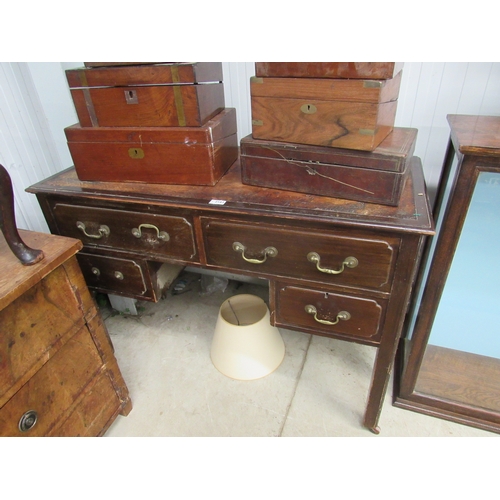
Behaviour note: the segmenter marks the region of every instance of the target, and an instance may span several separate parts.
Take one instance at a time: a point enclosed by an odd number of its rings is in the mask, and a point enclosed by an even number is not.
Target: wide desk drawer
[[[202,223],[207,261],[208,265],[255,273],[271,277],[284,277],[346,287],[366,288],[389,293],[399,245],[399,239],[392,237],[382,238],[358,236],[352,237],[345,232],[324,232],[267,225],[248,224],[211,219],[203,219]]]
[[[98,246],[102,248],[119,249],[141,254],[146,257],[187,261],[194,261],[197,254],[195,244],[193,227],[190,220],[184,217],[171,215],[162,215],[96,207],[90,207],[56,203],[52,210],[59,230],[62,235],[80,239],[87,246]]]
[[[381,327],[385,314],[386,300],[335,293],[273,283],[275,311],[274,319],[276,326],[284,327],[327,336],[351,338],[372,343],[378,343],[381,335]]]

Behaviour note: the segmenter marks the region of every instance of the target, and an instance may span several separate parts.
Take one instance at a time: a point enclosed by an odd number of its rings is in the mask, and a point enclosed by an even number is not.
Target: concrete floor
[[[211,362],[210,347],[219,308],[224,300],[237,293],[252,293],[268,300],[267,286],[229,281],[226,291],[209,294],[201,294],[200,275],[186,274],[190,281],[184,294],[173,295],[169,292],[166,298],[157,303],[139,302],[137,316],[120,314],[106,306],[100,307],[115,348],[115,354],[132,398],[133,409],[127,417],[119,416],[105,434],[109,437],[271,437],[370,437],[499,437],[496,434],[391,406],[392,382],[389,386],[379,422],[381,433],[377,436],[363,427],[362,422],[375,352],[374,348],[288,330],[280,329],[286,348],[285,358],[277,370],[262,379],[251,381],[233,380],[220,373]]]

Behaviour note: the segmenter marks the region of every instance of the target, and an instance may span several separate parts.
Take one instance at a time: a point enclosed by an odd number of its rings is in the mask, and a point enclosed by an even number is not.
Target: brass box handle
[[[322,324],[327,325],[335,325],[341,321],[348,321],[351,317],[350,313],[346,311],[340,311],[337,315],[335,321],[331,322],[331,321],[319,319],[317,315],[317,308],[312,305],[306,305],[305,308],[306,313],[314,316],[315,321]]]
[[[76,225],[78,229],[82,231],[84,235],[90,238],[96,239],[100,239],[105,236],[109,236],[110,232],[110,231],[109,227],[105,225],[101,225],[98,230],[98,234],[91,234],[87,233],[85,224],[81,221],[77,221]]]
[[[142,224],[137,228],[133,228],[132,230],[132,234],[137,238],[141,238],[142,236],[142,229],[144,228],[149,229],[153,229],[156,231],[158,239],[165,241],[169,241],[170,240],[170,236],[167,232],[163,231],[159,231],[161,230],[156,226],[151,224]]]
[[[278,254],[278,250],[274,247],[268,247],[264,249],[264,255],[262,259],[258,259],[246,258],[245,253],[246,247],[239,242],[234,242],[232,246],[233,250],[242,254],[242,258],[247,262],[254,264],[260,264],[265,263],[268,257],[274,257]]]
[[[356,258],[351,256],[346,258],[342,263],[341,268],[338,270],[330,269],[321,267],[320,262],[321,259],[318,253],[314,252],[310,252],[307,256],[308,260],[316,264],[316,268],[321,272],[328,274],[340,274],[344,271],[346,267],[349,268],[355,268],[359,263]]]

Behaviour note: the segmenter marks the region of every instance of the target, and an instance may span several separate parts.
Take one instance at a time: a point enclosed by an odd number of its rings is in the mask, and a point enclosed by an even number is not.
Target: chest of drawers
[[[52,232],[82,239],[84,247],[79,258],[90,287],[146,300],[157,300],[155,292],[145,292],[145,282],[152,288],[162,265],[187,265],[269,279],[271,322],[277,326],[370,345],[378,348],[363,425],[378,433],[378,418],[402,327],[424,239],[434,233],[420,160],[414,157],[399,207],[393,207],[251,186],[242,184],[239,161],[215,186],[145,185],[81,182],[71,168],[29,188],[37,197]],[[103,272],[110,278],[105,285],[92,272],[92,258],[114,263],[116,270]],[[127,262],[139,269],[142,279],[131,279],[118,268]],[[114,288],[112,282],[115,271],[123,275]]]
[[[128,391],[120,373],[106,329],[90,295],[75,257],[81,246],[80,241],[53,235],[21,231],[22,238],[30,247],[44,250],[44,260],[30,266],[23,266],[9,249],[5,240],[0,233],[0,261],[3,273],[0,283],[0,436],[95,436],[103,434],[119,413],[127,415],[131,408]]]

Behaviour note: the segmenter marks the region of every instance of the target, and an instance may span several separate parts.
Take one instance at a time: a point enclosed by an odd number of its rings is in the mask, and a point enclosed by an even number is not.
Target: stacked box
[[[414,151],[417,133],[416,129],[394,128],[402,72],[400,63],[256,63],[256,76],[251,78],[252,135],[241,140],[242,183],[314,194],[397,206],[408,174],[408,166]]]
[[[86,67],[65,71],[79,123],[64,129],[79,180],[206,185],[214,185],[237,159],[238,150],[235,108],[225,108],[221,63],[85,63]]]

